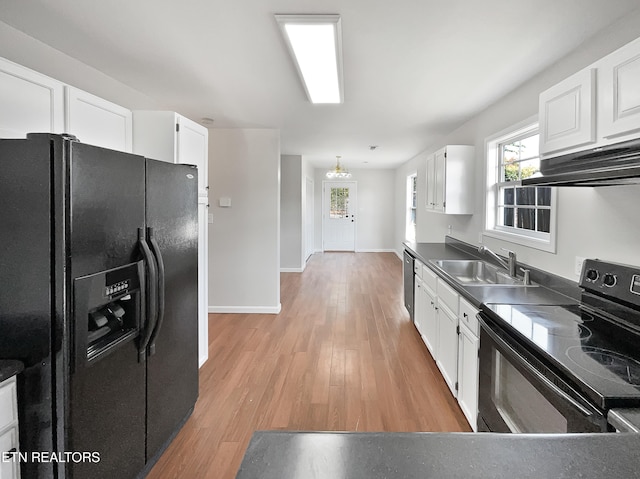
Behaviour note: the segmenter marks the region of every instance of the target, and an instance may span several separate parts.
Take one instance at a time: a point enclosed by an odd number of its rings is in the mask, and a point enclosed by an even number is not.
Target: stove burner
[[[609,350],[594,347],[584,346],[574,346],[567,349],[566,354],[577,366],[601,378],[617,382],[636,386],[640,386],[640,363],[634,359],[619,353]],[[605,370],[597,367],[592,368],[585,364],[585,357],[595,362]]]

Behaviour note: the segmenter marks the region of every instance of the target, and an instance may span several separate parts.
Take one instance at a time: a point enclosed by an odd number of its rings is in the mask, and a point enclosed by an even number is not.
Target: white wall
[[[209,193],[210,209],[213,219],[209,232],[209,312],[235,312],[276,313],[280,311],[280,138],[278,129],[211,129],[209,133]],[[231,207],[225,208],[218,206],[220,197],[231,197]]]
[[[130,109],[163,109],[163,106],[146,95],[69,56],[35,39],[0,21],[0,56],[62,82],[76,87]]]
[[[377,251],[396,251],[395,242],[395,194],[396,190],[394,169],[349,169],[353,176],[348,181],[357,181],[356,247],[356,251],[368,252]],[[322,193],[326,170],[322,169],[315,169],[315,203],[316,219],[315,223],[316,251],[322,251]]]
[[[594,37],[564,59],[532,79],[453,132],[443,137],[422,153],[396,169],[396,233],[395,244],[400,250],[404,228],[404,192],[407,175],[417,168],[419,176],[418,191],[417,242],[443,242],[448,225],[452,225],[452,236],[476,245],[484,225],[484,190],[485,138],[537,114],[539,93],[630,41],[640,36],[640,9]],[[579,279],[574,273],[575,256],[596,257],[607,260],[640,265],[640,250],[637,246],[640,235],[637,207],[640,202],[640,186],[601,188],[558,188],[558,233],[556,253],[549,253],[486,237],[482,240],[491,248],[507,247],[516,251],[520,261],[573,280]],[[471,144],[476,146],[476,206],[474,215],[460,217],[427,212],[424,207],[425,181],[425,157],[445,144]]]
[[[302,157],[298,155],[281,155],[281,224],[280,263],[281,271],[302,271],[304,245],[303,240],[303,188]]]

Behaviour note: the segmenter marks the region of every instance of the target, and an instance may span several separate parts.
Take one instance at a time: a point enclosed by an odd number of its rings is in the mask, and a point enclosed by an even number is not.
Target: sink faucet
[[[508,253],[508,262],[504,260],[499,256],[484,245],[480,245],[478,249],[479,253],[485,253],[492,257],[503,267],[509,271],[509,275],[513,278],[516,278],[516,252],[502,248],[500,248]]]

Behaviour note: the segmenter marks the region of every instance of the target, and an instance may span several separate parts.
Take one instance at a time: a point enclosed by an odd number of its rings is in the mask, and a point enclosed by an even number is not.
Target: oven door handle
[[[593,412],[587,409],[564,391],[556,386],[555,384],[534,367],[530,365],[528,361],[511,346],[494,332],[481,313],[476,316],[485,332],[502,348],[510,355],[531,374],[548,388],[569,403],[582,414],[587,417],[593,416]]]

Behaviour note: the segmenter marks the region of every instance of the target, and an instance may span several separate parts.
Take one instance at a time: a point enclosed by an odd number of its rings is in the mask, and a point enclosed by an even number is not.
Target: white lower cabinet
[[[0,384],[0,456],[0,479],[16,479],[20,477],[19,462],[17,459],[17,454],[19,450],[18,433],[17,399],[16,390],[16,379],[13,377]]]
[[[424,292],[424,309],[422,329],[421,332],[423,340],[428,349],[434,358],[436,358],[438,353],[438,337],[437,298],[435,292],[425,285]]]
[[[477,431],[479,373],[478,353],[479,349],[479,324],[476,316],[479,311],[425,265],[415,276],[414,305],[414,319],[415,325],[425,344],[435,361],[447,385],[458,402],[461,409],[473,430]]]
[[[479,349],[479,326],[476,315],[479,312],[465,300],[460,298],[459,318],[458,355],[458,392],[457,399],[461,408],[473,430],[477,432],[478,398],[479,376],[479,359],[478,355]]]
[[[423,341],[435,360],[437,356],[437,317],[436,294],[423,279],[416,275],[415,278],[414,303],[414,323]]]
[[[458,336],[457,334],[458,320],[457,316],[445,305],[441,303],[438,309],[438,348],[436,362],[446,382],[455,398],[457,395],[456,384],[457,380],[458,358]]]
[[[422,336],[422,318],[424,314],[424,298],[423,289],[424,291],[423,283],[421,279],[418,275],[414,275],[414,323],[417,330]]]

